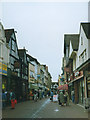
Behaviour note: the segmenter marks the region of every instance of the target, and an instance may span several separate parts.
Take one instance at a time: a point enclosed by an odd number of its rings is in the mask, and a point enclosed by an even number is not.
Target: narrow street
[[[16,109],[10,109],[12,108],[8,107],[7,108],[3,110],[2,115],[3,118],[88,118],[88,112],[84,110],[85,109],[77,105],[70,103],[70,105],[68,106],[59,106],[57,102],[51,102],[49,98],[45,98],[41,100],[39,100],[36,102],[32,101],[28,101],[20,103],[17,104],[15,108]]]

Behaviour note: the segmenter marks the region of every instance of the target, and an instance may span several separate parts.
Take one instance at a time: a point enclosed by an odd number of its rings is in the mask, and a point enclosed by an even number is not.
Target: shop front
[[[85,89],[84,78],[83,71],[78,72],[78,70],[75,74],[74,81],[73,80],[74,84],[75,96],[75,103],[84,104],[85,93]]]
[[[73,91],[74,86],[74,82],[70,82],[69,84],[68,82],[68,87],[69,99],[72,99],[71,94],[72,89]]]

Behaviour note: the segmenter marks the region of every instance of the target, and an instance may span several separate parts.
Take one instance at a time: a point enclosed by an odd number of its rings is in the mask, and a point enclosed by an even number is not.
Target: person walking
[[[53,91],[51,91],[51,96],[50,94],[51,97],[51,101],[53,101]]]
[[[11,89],[10,96],[11,104],[11,108],[14,109],[15,107],[15,94]]]
[[[58,99],[59,105],[61,105],[60,98],[60,91],[58,91]]]
[[[63,91],[60,91],[60,98],[61,106],[65,105],[64,104],[64,96]]]
[[[39,90],[39,98],[41,101],[42,97],[42,92],[43,91]]]
[[[3,89],[2,92],[2,108],[4,109],[6,106],[6,99],[7,101],[6,95]]]
[[[72,99],[73,104],[74,102],[75,96],[74,89],[73,89],[71,93]]]
[[[34,101],[37,102],[37,99],[38,95],[36,91],[35,90],[34,97]]]
[[[69,96],[67,91],[65,91],[66,101],[66,106],[70,105],[69,104]]]

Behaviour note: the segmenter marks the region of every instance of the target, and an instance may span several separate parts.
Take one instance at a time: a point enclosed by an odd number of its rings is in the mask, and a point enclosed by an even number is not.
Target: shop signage
[[[3,63],[0,62],[0,74],[7,76],[7,64]]]
[[[76,78],[83,75],[83,71],[78,72],[80,71],[76,71],[74,74],[75,79]]]
[[[58,95],[53,95],[53,101],[58,101]]]
[[[75,75],[74,73],[75,77],[79,76],[79,72],[77,72],[79,71],[75,72]]]

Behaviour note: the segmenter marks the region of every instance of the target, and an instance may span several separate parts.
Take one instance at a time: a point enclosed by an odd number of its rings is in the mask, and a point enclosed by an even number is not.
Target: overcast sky
[[[28,51],[29,54],[36,58],[42,64],[46,64],[49,68],[49,72],[51,73],[53,82],[58,80],[58,75],[62,73],[61,67],[62,65],[63,50],[64,42],[64,34],[69,33],[79,33],[80,23],[81,22],[86,22],[88,19],[88,2],[63,2],[54,3],[52,2],[47,2],[43,3],[39,2],[25,2],[27,3],[21,2],[17,2],[13,3],[9,2],[9,3],[4,2],[2,5],[3,5],[2,10],[3,10],[2,17],[2,22],[5,29],[7,29],[14,28],[17,33],[17,38],[18,48],[22,48],[25,47]]]

